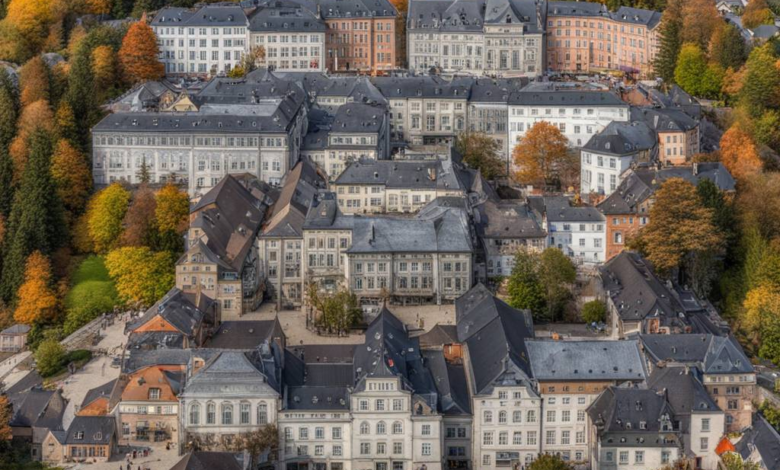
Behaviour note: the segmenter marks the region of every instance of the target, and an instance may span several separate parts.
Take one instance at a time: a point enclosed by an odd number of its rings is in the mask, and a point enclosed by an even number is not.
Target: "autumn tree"
[[[19,81],[21,90],[20,97],[22,106],[26,106],[40,100],[50,102],[50,95],[49,68],[42,56],[39,55],[34,57],[24,64],[19,71]]]
[[[102,45],[95,48],[92,52],[92,65],[93,69],[94,85],[103,93],[110,89],[116,82],[116,58],[113,48],[107,45]]]
[[[525,183],[545,184],[551,186],[560,187],[561,177],[565,170],[565,167],[571,165],[575,157],[569,152],[567,139],[556,126],[545,121],[540,121],[528,130],[515,147],[513,153],[514,163],[518,170],[515,176],[518,181]]]
[[[75,116],[71,107],[67,100],[62,100],[57,109],[55,116],[57,135],[59,139],[66,139],[75,145],[79,145],[78,127],[77,126]]]
[[[673,83],[675,70],[679,53],[683,43],[682,35],[683,23],[683,10],[686,0],[669,0],[662,15],[660,30],[659,49],[653,64],[654,69],[657,75],[661,77],[665,84],[669,84]]]
[[[307,285],[307,298],[308,302],[318,313],[313,323],[319,328],[325,330],[330,333],[342,334],[347,333],[350,329],[358,324],[362,318],[362,311],[355,294],[346,289],[340,289],[334,293],[326,293],[321,291],[319,283],[314,282]]]
[[[722,20],[714,4],[711,0],[686,0],[683,7],[683,21],[681,38],[683,42],[693,43],[699,46],[702,50],[706,50],[714,31],[720,26]]]
[[[249,51],[243,55],[240,66],[244,74],[254,71],[260,65],[265,63],[266,53],[264,46],[250,46]]]
[[[267,453],[268,457],[267,463],[274,463],[277,459],[279,447],[279,437],[278,428],[273,424],[267,424],[254,431],[239,434],[233,446],[234,451],[246,451],[253,460],[254,464],[253,468],[257,466],[260,456]]]
[[[94,244],[95,250],[99,253],[107,252],[117,243],[123,230],[122,223],[130,201],[130,193],[120,183],[115,183],[96,194],[89,207],[89,214],[88,218],[89,232]]]
[[[513,307],[519,309],[527,309],[531,311],[535,319],[544,314],[545,307],[544,290],[539,277],[539,267],[540,261],[539,256],[524,249],[519,249],[514,257],[514,265],[508,281],[507,288],[509,295],[508,303]]]
[[[639,237],[645,255],[659,273],[668,275],[676,268],[681,267],[685,258],[698,253],[719,250],[723,242],[723,238],[714,225],[712,210],[705,207],[698,195],[695,187],[681,178],[672,178],[665,181],[655,193],[655,201],[650,210],[650,221],[640,233]]]
[[[119,58],[123,73],[127,81],[133,84],[148,80],[159,80],[164,74],[164,66],[158,59],[159,52],[156,36],[150,26],[141,20],[131,25],[123,41],[119,54]]]
[[[23,280],[23,272],[25,261],[33,251],[37,250],[48,256],[64,244],[66,234],[63,207],[56,191],[51,190],[55,185],[51,172],[52,144],[44,131],[38,130],[30,138],[30,155],[15,196],[8,222],[8,233],[6,238],[0,295],[6,302],[12,300]]]
[[[27,259],[24,275],[24,282],[20,287],[17,294],[17,306],[14,313],[14,321],[29,325],[39,322],[44,322],[52,320],[56,314],[57,306],[57,299],[52,289],[51,265],[48,259],[38,251],[34,251]]]
[[[59,196],[67,210],[73,215],[79,215],[84,209],[92,187],[92,175],[86,157],[67,140],[63,139],[58,142],[53,155],[51,170]]]
[[[721,161],[728,171],[738,180],[744,180],[752,176],[761,171],[762,165],[757,148],[751,137],[740,125],[736,124],[727,130],[723,135],[720,142],[721,150]]]
[[[174,286],[175,276],[175,259],[170,252],[153,252],[147,247],[122,247],[108,253],[105,260],[106,267],[111,277],[115,282],[117,291],[121,300],[127,303],[141,302],[146,305],[151,305],[160,298]]]
[[[458,135],[455,145],[464,162],[473,168],[478,169],[485,178],[490,179],[505,175],[507,171],[507,163],[499,156],[500,146],[499,142],[483,132],[469,131],[465,131]]]
[[[735,202],[734,214],[738,218],[744,234],[746,228],[753,227],[758,231],[763,239],[770,240],[780,235],[780,173],[771,173],[760,173],[741,183]]]
[[[18,122],[18,132],[11,144],[9,149],[14,163],[14,173],[15,181],[19,180],[23,174],[29,154],[29,140],[35,131],[40,130],[49,135],[53,132],[54,124],[54,117],[47,101],[41,100],[24,107]]]
[[[154,193],[147,185],[142,184],[134,194],[132,198],[132,202],[126,212],[122,224],[124,228],[120,241],[120,245],[125,246],[134,246],[138,247],[143,246],[151,247],[155,244],[158,237],[156,227],[156,220],[155,213],[157,206],[157,201]]]
[[[761,25],[769,25],[774,24],[774,16],[772,13],[766,0],[750,0],[747,4],[741,18],[743,28],[752,29]]]
[[[10,422],[13,416],[13,409],[6,395],[0,395],[0,441],[7,442],[12,439],[12,430],[10,426]]]
[[[744,106],[747,112],[754,117],[760,116],[767,108],[780,108],[780,70],[777,63],[779,59],[774,55],[771,44],[765,44],[752,50],[745,65],[745,71],[743,83],[739,95],[740,106]]]
[[[90,13],[97,15],[108,15],[111,10],[111,0],[86,0],[86,4],[88,8]]]
[[[156,196],[157,203],[155,212],[156,226],[159,233],[159,248],[176,253],[184,250],[182,236],[188,227],[189,205],[189,198],[186,192],[180,190],[176,185],[169,183],[160,190]]]
[[[747,51],[745,42],[740,32],[734,25],[727,23],[722,23],[714,32],[709,44],[709,56],[710,60],[718,64],[725,70],[729,68],[736,70],[743,65],[747,57]]]
[[[570,465],[559,456],[550,454],[540,454],[536,459],[527,466],[527,470],[571,470],[572,466]]]
[[[49,0],[11,0],[7,10],[7,15],[3,21],[4,25],[13,29],[9,32],[16,33],[10,36],[4,34],[2,40],[16,43],[13,48],[14,54],[13,60],[23,62],[38,52],[49,34],[49,26],[54,20],[52,9],[53,3]]]

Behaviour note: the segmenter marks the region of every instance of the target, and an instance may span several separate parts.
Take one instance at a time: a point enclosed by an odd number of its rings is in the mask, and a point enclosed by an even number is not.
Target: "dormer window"
[[[150,388],[148,394],[148,399],[151,400],[158,400],[160,399],[161,391],[159,388]]]
[[[101,432],[96,432],[93,437],[95,441],[102,441],[102,439],[103,437]]]
[[[83,440],[84,436],[84,432],[82,431],[77,431],[74,437],[75,440]]]

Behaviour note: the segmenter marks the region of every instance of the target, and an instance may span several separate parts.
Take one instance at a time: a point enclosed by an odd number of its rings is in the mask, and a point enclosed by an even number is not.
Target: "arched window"
[[[507,415],[506,411],[501,411],[500,413],[499,411],[498,420],[499,424],[506,424],[507,422]]]
[[[484,411],[483,418],[483,422],[486,423],[492,423],[493,416],[492,411]]]
[[[403,432],[403,426],[402,422],[398,421],[397,421],[393,423],[393,434],[402,434]]]
[[[208,403],[207,405],[207,409],[206,424],[216,424],[216,407],[214,403]]]
[[[191,425],[199,425],[200,423],[200,405],[196,403],[195,403],[191,405],[190,410],[190,415],[189,420]]]
[[[233,422],[233,405],[226,403],[222,405],[222,412],[221,410],[222,418],[222,425],[231,425]]]
[[[268,410],[266,402],[261,402],[258,404],[257,415],[257,425],[268,424]]]
[[[385,422],[381,421],[377,423],[376,428],[376,434],[381,435],[387,434],[386,433],[386,426]]]
[[[363,422],[360,426],[360,434],[363,435],[368,435],[370,432],[370,426],[367,422]]]

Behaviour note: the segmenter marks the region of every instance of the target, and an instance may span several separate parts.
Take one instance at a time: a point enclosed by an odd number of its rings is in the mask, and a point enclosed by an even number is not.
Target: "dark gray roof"
[[[780,434],[768,423],[764,417],[760,415],[756,415],[753,420],[752,427],[746,430],[739,441],[735,445],[736,450],[744,459],[748,459],[755,451],[759,454],[764,467],[768,470],[775,470],[780,468]]]
[[[681,422],[682,432],[689,432],[690,426],[691,413],[719,413],[720,409],[710,396],[698,376],[700,372],[695,368],[690,368],[681,365],[671,366],[655,368],[648,380],[648,387],[659,392],[665,392],[677,420]]]
[[[453,83],[445,80],[437,76],[425,76],[423,77],[378,77],[372,78],[372,82],[381,92],[386,99],[421,98],[454,99],[467,100],[470,92],[470,85],[457,82]]]
[[[273,238],[280,237],[302,237],[302,231],[306,216],[320,191],[327,189],[327,178],[309,159],[302,158],[285,177],[279,197],[271,209],[271,214],[263,227],[261,237]]]
[[[460,78],[453,80],[471,80],[471,86],[469,103],[499,103],[506,104],[510,93],[520,89],[528,83],[528,80],[524,78],[502,79],[480,78]]]
[[[89,390],[82,401],[80,407],[83,408],[87,406],[94,401],[99,398],[104,398],[109,399],[112,392],[117,381],[117,378],[102,385]]]
[[[453,191],[465,189],[457,170],[450,160],[401,161],[362,159],[351,164],[339,175],[334,184],[339,185],[383,185],[389,188],[438,189]]]
[[[621,156],[634,154],[640,151],[652,149],[657,143],[656,133],[643,121],[633,121],[629,123],[623,122],[613,121],[599,133],[592,136],[582,148],[585,151],[596,152],[601,154]]]
[[[378,17],[395,17],[397,13],[393,5],[387,0],[358,0],[354,2],[349,2],[338,0],[294,0],[295,3],[299,3],[313,12],[318,12],[326,19],[367,17],[365,18]]]
[[[671,335],[640,335],[646,354],[655,362],[673,362],[687,364],[696,364],[705,374],[719,374],[750,373],[754,372],[753,366],[741,347],[733,336],[719,336],[708,334],[675,334]]]
[[[606,5],[600,3],[584,2],[552,1],[548,1],[548,7],[547,14],[549,18],[560,16],[595,17],[609,18],[610,15]]]
[[[553,107],[568,106],[620,106],[628,109],[628,105],[612,92],[608,91],[566,91],[540,88],[537,83],[533,88],[525,89],[517,91],[511,93],[508,101],[509,105],[522,106],[549,106]]]
[[[674,432],[662,430],[662,418],[667,415],[669,427],[674,421],[673,411],[664,394],[647,389],[610,387],[601,393],[597,399],[590,405],[587,411],[592,421],[599,429],[602,446],[617,447],[644,447],[677,446],[673,443],[665,444],[664,439],[675,441],[679,438]]]
[[[611,14],[612,18],[617,21],[625,23],[644,25],[651,29],[655,27],[660,23],[661,17],[661,13],[656,11],[640,9],[631,7],[621,6],[617,11]]]
[[[767,39],[771,38],[775,36],[780,32],[780,28],[775,25],[761,25],[751,30],[752,36],[758,38],[763,39]]]
[[[211,309],[215,308],[214,301],[204,295],[200,295],[199,300],[197,295],[184,292],[174,287],[169,291],[140,317],[138,321],[128,328],[132,331],[137,329],[158,316],[164,319],[184,335],[191,338],[196,334]]]
[[[546,237],[547,233],[539,224],[526,205],[518,201],[508,201],[496,202],[489,200],[482,204],[476,206],[475,217],[475,225],[480,236],[484,238],[496,239],[539,238]]]
[[[37,371],[33,370],[28,373],[22,378],[9,387],[3,388],[2,392],[8,396],[10,402],[13,404],[21,402],[25,395],[24,393],[32,388],[42,385],[43,379]]]
[[[10,422],[10,426],[15,427],[32,427],[47,428],[57,430],[62,430],[62,420],[67,403],[59,390],[55,391],[33,388],[20,393],[16,400],[10,400],[13,406],[13,413]]]
[[[447,325],[437,324],[429,331],[417,337],[420,343],[420,347],[425,349],[430,348],[440,348],[444,345],[458,343],[457,329],[457,325]]]
[[[24,335],[29,332],[31,328],[29,325],[21,324],[15,324],[3,330],[0,335]]]
[[[297,386],[289,387],[287,392],[288,398],[286,408],[290,410],[349,410],[349,392],[347,386],[310,386]]]
[[[336,363],[352,363],[355,349],[358,347],[353,344],[312,344],[308,345],[297,345],[289,348],[307,364]]]
[[[277,392],[281,392],[282,386],[281,356],[282,352],[274,342],[268,342],[251,351],[206,349],[200,350],[193,354],[201,356],[205,359],[205,365],[194,375],[190,377],[185,387],[186,391],[197,391],[218,384],[233,382],[243,382],[249,384],[266,383]]]
[[[320,201],[315,201],[314,205],[307,215],[304,227],[306,229],[313,229],[324,230],[322,229],[341,230],[352,229],[354,226],[355,217],[351,216],[345,216],[338,206],[335,193],[329,192],[323,193]]]
[[[242,8],[238,4],[224,3],[205,5],[191,9],[179,8],[177,7],[165,8],[159,11],[152,20],[151,26],[168,26],[183,27],[204,26],[213,27],[236,26],[247,26],[247,18]]]
[[[64,442],[68,445],[107,445],[111,443],[115,436],[116,429],[115,418],[112,416],[75,416],[67,431],[67,436]]]
[[[407,17],[408,27],[410,31],[418,30],[452,32],[482,32],[483,28],[486,0],[471,1],[467,0],[418,0],[409,2],[409,11]]]
[[[209,348],[232,349],[254,349],[267,340],[272,340],[274,336],[283,336],[284,334],[277,318],[273,320],[247,321],[226,321],[221,323],[219,327],[210,337],[206,344]]]
[[[244,467],[239,462],[236,454],[229,452],[190,451],[169,470],[243,470]]]
[[[638,341],[633,340],[611,341],[571,341],[531,340],[526,342],[533,377],[539,381],[570,380],[644,381],[646,377],[643,359],[640,353]]]
[[[257,8],[254,12],[250,14],[249,26],[249,30],[253,32],[263,32],[267,31],[276,32],[323,32],[327,29],[324,21],[308,10],[291,3],[270,2]]]
[[[528,198],[529,202],[541,198],[548,223],[559,222],[602,222],[605,220],[604,216],[599,210],[594,207],[588,206],[572,206],[570,199],[563,196],[552,196],[548,197],[532,196]]]
[[[336,112],[331,128],[331,133],[335,133],[362,134],[366,133],[373,134],[382,133],[385,126],[385,117],[386,109],[379,105],[370,105],[352,102],[340,106]]]
[[[145,331],[143,332],[131,332],[128,337],[127,348],[132,349],[154,350],[155,349],[180,349],[184,347],[184,343],[185,335],[177,332],[157,331]]]
[[[631,107],[631,121],[640,121],[645,123],[657,132],[684,132],[693,129],[698,126],[698,122],[679,109],[669,108],[643,108]]]
[[[150,350],[130,349],[126,354],[122,366],[122,372],[128,374],[139,370],[145,367],[156,365],[186,365],[189,361],[192,355],[193,350],[187,349],[164,349]]]
[[[473,393],[480,394],[496,383],[519,383],[528,380],[531,374],[530,364],[525,340],[533,338],[534,334],[531,312],[526,310],[517,310],[491,294],[485,286],[480,283],[456,300],[456,313],[458,336],[459,341],[466,344],[469,352],[468,357],[471,363],[470,372],[473,376]]]
[[[462,363],[458,364],[451,363],[445,360],[443,351],[439,350],[425,350],[423,354],[427,368],[431,372],[439,395],[438,411],[446,415],[470,415],[470,401],[468,393],[467,381],[464,367]]]

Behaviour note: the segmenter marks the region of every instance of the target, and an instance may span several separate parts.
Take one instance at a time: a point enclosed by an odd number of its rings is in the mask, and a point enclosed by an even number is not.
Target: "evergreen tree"
[[[96,113],[94,101],[93,74],[92,75],[91,49],[86,42],[80,45],[75,55],[71,60],[68,89],[66,98],[75,118],[77,133],[79,138],[78,145],[86,152],[89,148],[89,129],[94,122]]]
[[[2,277],[0,284],[0,297],[7,302],[12,301],[23,280],[25,261],[33,251],[38,250],[45,255],[49,255],[62,245],[66,238],[63,206],[54,188],[55,184],[50,172],[52,149],[52,144],[47,134],[41,130],[37,130],[30,139],[30,154],[15,197],[8,223],[8,232],[6,239]]]
[[[0,144],[0,216],[3,216],[6,220],[10,213],[14,195],[13,172],[13,162],[7,148]]]
[[[8,148],[16,133],[16,124],[18,117],[17,107],[13,92],[5,87],[0,87],[0,146]]]
[[[725,69],[731,68],[735,70],[742,66],[747,56],[746,45],[738,29],[734,26],[730,24],[725,24],[716,30],[709,45],[709,51],[710,59],[718,64]]]
[[[662,78],[666,85],[671,85],[674,81],[674,74],[678,55],[682,46],[683,12],[684,0],[670,0],[667,5],[662,17],[662,21],[660,41],[660,47],[655,59],[654,66],[656,74]]]

